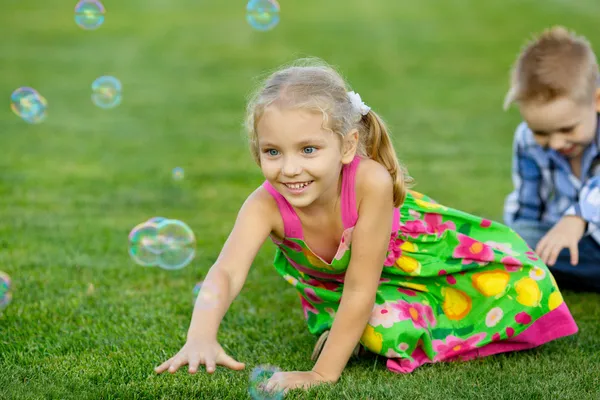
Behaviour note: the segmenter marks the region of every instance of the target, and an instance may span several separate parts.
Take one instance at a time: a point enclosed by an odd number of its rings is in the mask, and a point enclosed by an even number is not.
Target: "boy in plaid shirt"
[[[504,211],[505,222],[521,235],[549,267],[560,285],[582,290],[600,291],[600,75],[596,56],[587,40],[560,27],[555,27],[543,33],[522,50],[512,70],[511,87],[505,99],[505,109],[516,102],[524,121],[516,130],[513,149],[513,180],[515,189],[507,198]]]

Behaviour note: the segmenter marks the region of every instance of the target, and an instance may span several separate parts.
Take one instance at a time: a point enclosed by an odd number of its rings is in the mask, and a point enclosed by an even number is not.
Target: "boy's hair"
[[[348,96],[348,85],[336,70],[319,59],[299,59],[290,66],[285,66],[270,75],[254,94],[248,104],[247,108],[246,125],[251,152],[257,164],[260,165],[260,152],[258,146],[257,125],[266,107],[273,104],[285,108],[303,109],[323,113],[323,128],[343,137],[355,127],[359,133],[359,140],[357,154],[374,160],[385,166],[391,175],[394,183],[393,198],[395,207],[399,207],[404,202],[408,183],[412,182],[405,168],[399,162],[387,129],[381,118],[372,110],[363,116],[354,108]]]
[[[512,69],[511,78],[511,86],[505,98],[504,105],[505,111],[513,102],[522,102],[535,101],[548,102],[560,97],[566,96],[579,103],[585,103],[593,101],[596,90],[600,83],[600,77],[596,55],[587,39],[572,32],[561,26],[557,26],[547,30],[525,46],[519,55]]]

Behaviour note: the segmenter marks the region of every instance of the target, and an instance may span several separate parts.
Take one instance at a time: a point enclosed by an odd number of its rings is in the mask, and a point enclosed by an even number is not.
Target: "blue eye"
[[[316,150],[316,148],[311,146],[307,147],[306,147],[303,149],[305,154],[313,154]],[[306,150],[308,149],[312,149],[314,151],[307,152]]]
[[[277,150],[273,149],[269,149],[265,151],[268,155],[272,156],[276,156],[278,152]]]

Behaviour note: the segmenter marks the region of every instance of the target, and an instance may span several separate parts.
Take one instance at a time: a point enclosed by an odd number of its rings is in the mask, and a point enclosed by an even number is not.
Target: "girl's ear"
[[[600,112],[600,87],[596,89],[595,100],[596,108],[597,112]]]
[[[352,129],[348,134],[344,136],[342,146],[342,163],[347,164],[351,163],[354,158],[356,154],[358,145],[359,137],[359,133],[357,129]]]

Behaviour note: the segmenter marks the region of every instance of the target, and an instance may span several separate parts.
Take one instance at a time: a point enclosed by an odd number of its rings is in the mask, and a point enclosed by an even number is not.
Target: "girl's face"
[[[323,128],[323,118],[322,113],[299,109],[281,109],[275,106],[268,106],[257,124],[258,146],[262,171],[265,177],[288,201],[293,207],[306,211],[334,204],[337,199],[339,181],[342,165],[351,162],[354,157],[356,146],[352,144],[358,140],[358,133],[349,134],[345,139]],[[349,149],[342,154],[342,148]]]

